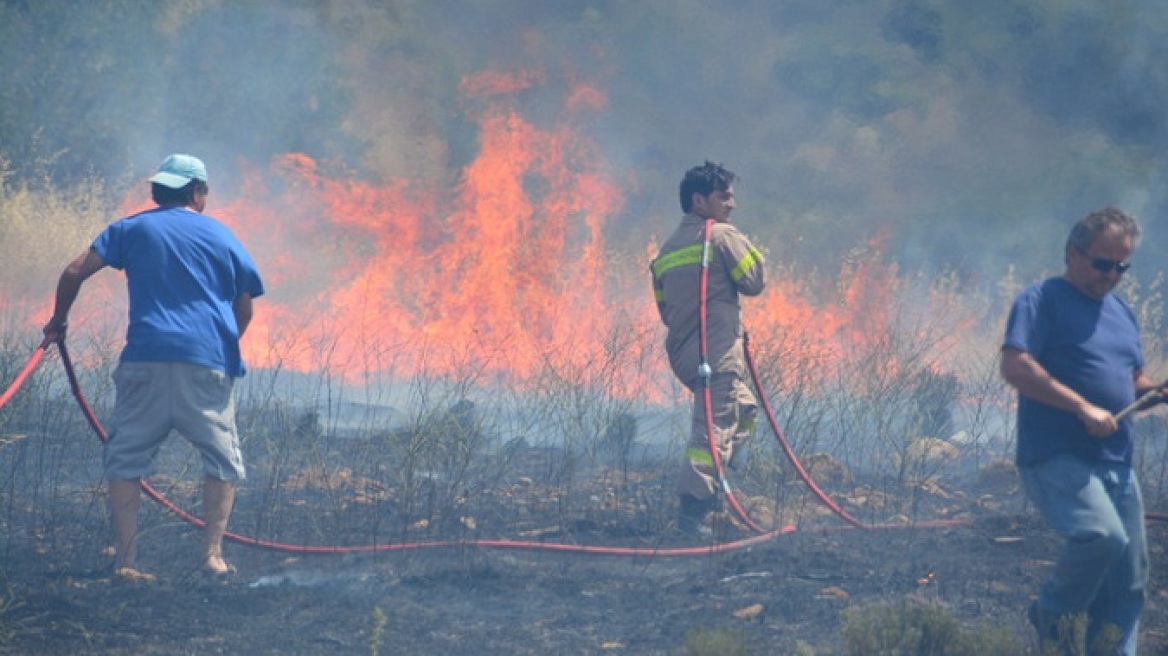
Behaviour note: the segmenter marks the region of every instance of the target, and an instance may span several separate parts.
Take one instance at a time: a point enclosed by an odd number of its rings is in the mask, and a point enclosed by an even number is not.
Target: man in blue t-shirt
[[[1001,354],[1001,375],[1019,393],[1016,461],[1027,496],[1066,541],[1054,571],[1028,612],[1041,640],[1070,651],[1070,623],[1061,620],[1085,614],[1088,618],[1087,645],[1112,640],[1121,653],[1134,656],[1148,575],[1148,559],[1140,485],[1133,469],[1132,420],[1116,416],[1157,385],[1145,375],[1138,322],[1129,306],[1112,292],[1127,269],[1141,233],[1135,220],[1117,209],[1109,208],[1089,214],[1072,228],[1065,247],[1066,273],[1029,286],[1018,295],[1008,318]]]
[[[204,213],[208,191],[204,162],[185,154],[168,156],[152,179],[152,198],[159,207],[113,222],[62,273],[58,283],[54,313],[44,328],[45,337],[55,342],[64,338],[68,314],[85,280],[106,266],[125,271],[129,298],[129,321],[125,346],[114,374],[116,397],[109,438],[102,453],[116,538],[115,574],[121,578],[152,579],[136,569],[136,541],[140,480],[151,473],[154,456],[172,428],[182,434],[201,452],[204,474],[204,538],[203,571],[222,576],[234,570],[223,558],[222,540],[234,502],[235,483],[246,477],[235,422],[234,381],[245,372],[238,344],[252,317],[252,300],[265,292],[252,257],[228,228]]]

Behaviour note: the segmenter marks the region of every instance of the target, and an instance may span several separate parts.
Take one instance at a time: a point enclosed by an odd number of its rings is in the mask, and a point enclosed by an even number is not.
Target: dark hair
[[[1067,248],[1072,246],[1082,251],[1088,249],[1101,232],[1109,228],[1115,228],[1133,240],[1133,246],[1138,245],[1141,235],[1141,230],[1136,220],[1122,211],[1115,208],[1109,207],[1089,214],[1074,225],[1067,239]]]
[[[189,183],[177,190],[158,183],[152,183],[152,199],[160,206],[188,206],[194,203],[194,196],[196,192],[206,193],[208,189],[207,182],[193,178]]]
[[[692,168],[687,171],[680,185],[680,199],[682,211],[688,214],[692,208],[692,194],[697,193],[705,197],[716,191],[727,191],[737,179],[737,175],[720,164],[716,164],[707,160],[703,165]]]

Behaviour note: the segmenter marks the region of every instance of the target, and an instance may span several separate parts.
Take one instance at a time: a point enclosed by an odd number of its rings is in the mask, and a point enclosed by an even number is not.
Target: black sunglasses
[[[1078,248],[1079,252],[1084,256],[1089,258],[1091,267],[1102,274],[1108,274],[1114,269],[1120,275],[1125,274],[1131,267],[1131,262],[1124,262],[1103,258],[1093,258],[1088,255],[1084,249]]]

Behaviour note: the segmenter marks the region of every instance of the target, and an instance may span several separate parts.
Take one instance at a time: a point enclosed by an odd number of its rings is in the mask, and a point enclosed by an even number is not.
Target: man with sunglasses
[[[1141,234],[1135,219],[1112,207],[1090,214],[1074,225],[1065,245],[1065,274],[1032,285],[1018,294],[1008,319],[1001,354],[1001,376],[1019,392],[1016,460],[1025,492],[1048,522],[1066,539],[1054,571],[1027,613],[1042,641],[1072,654],[1073,619],[1085,615],[1088,622],[1086,638],[1090,650],[1109,643],[1108,653],[1135,655],[1148,575],[1148,560],[1141,493],[1133,464],[1132,420],[1115,416],[1157,385],[1145,375],[1138,320],[1126,302],[1112,293],[1127,270]]]

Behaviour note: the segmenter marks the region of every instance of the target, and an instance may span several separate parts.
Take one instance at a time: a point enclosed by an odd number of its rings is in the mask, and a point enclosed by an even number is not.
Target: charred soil
[[[227,579],[211,579],[196,570],[199,531],[144,503],[141,567],[159,576],[155,582],[128,582],[113,578],[104,521],[100,492],[59,500],[80,518],[57,531],[33,529],[11,522],[4,564],[5,604],[0,613],[0,653],[28,655],[91,654],[292,654],[337,656],[343,654],[685,654],[694,631],[725,629],[752,654],[846,654],[841,631],[844,610],[872,603],[939,604],[968,627],[992,624],[1014,632],[1025,653],[1038,653],[1023,612],[1058,553],[1059,540],[1023,503],[1015,487],[973,497],[950,492],[921,509],[921,520],[936,511],[960,522],[945,528],[914,528],[910,523],[872,530],[856,530],[803,501],[797,513],[787,515],[799,528],[767,542],[725,552],[667,556],[650,551],[710,544],[646,526],[642,516],[617,509],[567,522],[554,506],[524,505],[520,521],[514,507],[472,523],[465,516],[453,528],[428,525],[426,539],[453,539],[452,545],[373,554],[301,555],[229,543],[228,555],[239,571]],[[1165,524],[1149,524],[1154,579],[1143,626],[1142,654],[1168,654]],[[473,543],[474,538],[506,539],[508,526],[526,539],[558,544],[636,546],[638,555],[601,555]],[[578,482],[587,499],[603,499],[607,478]],[[717,540],[730,541],[748,536],[741,528],[722,524]]]

